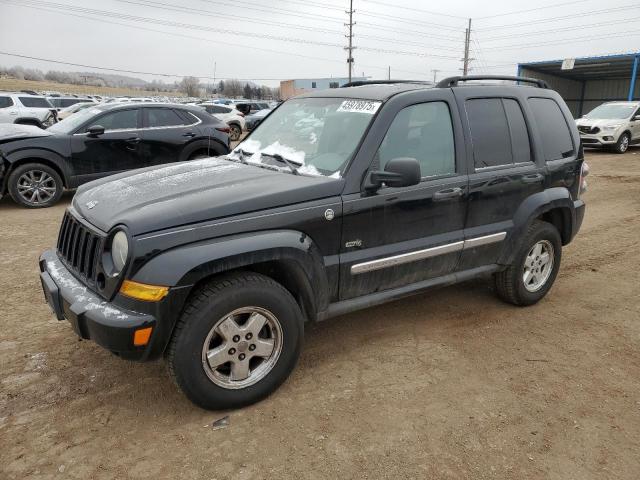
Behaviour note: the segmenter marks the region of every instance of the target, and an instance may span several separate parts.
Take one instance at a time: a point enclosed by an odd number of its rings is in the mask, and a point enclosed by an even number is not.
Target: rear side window
[[[481,168],[513,164],[509,129],[505,112],[501,99],[495,98],[485,98],[483,99],[474,99],[466,101],[466,109],[472,137],[475,168]]]
[[[554,100],[546,98],[529,98],[529,103],[533,112],[536,123],[541,136],[543,149],[546,161],[555,160],[570,157],[574,154],[574,150],[571,133],[568,126],[565,118],[559,106]]]
[[[18,97],[23,106],[31,108],[52,108],[52,106],[45,97]]]
[[[519,103],[514,99],[486,98],[467,100],[466,105],[467,115],[472,137],[475,169],[490,167],[504,166],[531,161],[530,140],[525,120]]]
[[[4,96],[0,96],[0,108],[5,108],[10,107],[14,105],[13,101],[11,98],[11,97]]]
[[[164,127],[184,125],[184,122],[180,116],[172,110],[167,108],[147,108],[148,120],[148,127]]]

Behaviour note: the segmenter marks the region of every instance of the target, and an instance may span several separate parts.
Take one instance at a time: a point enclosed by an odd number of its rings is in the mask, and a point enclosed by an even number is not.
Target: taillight
[[[216,131],[217,130],[221,132],[229,134],[230,132],[230,127],[226,126],[228,127],[216,127]]]
[[[590,172],[590,168],[586,161],[583,161],[579,178],[579,188],[578,197],[587,191],[587,182],[585,177],[588,176],[589,172]]]

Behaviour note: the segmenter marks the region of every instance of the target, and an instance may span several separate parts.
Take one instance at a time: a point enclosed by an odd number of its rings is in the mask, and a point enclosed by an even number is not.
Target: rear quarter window
[[[528,99],[541,138],[545,159],[547,161],[556,160],[573,156],[575,152],[571,132],[564,116],[559,106],[553,99],[536,97],[533,97]]]
[[[53,108],[47,99],[43,97],[18,97],[23,106],[30,108]]]
[[[13,100],[10,98],[12,97],[4,96],[0,96],[0,108],[5,108],[10,107],[14,105]]]

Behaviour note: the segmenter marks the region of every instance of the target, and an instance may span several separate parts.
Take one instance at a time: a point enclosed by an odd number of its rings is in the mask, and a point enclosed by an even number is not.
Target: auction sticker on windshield
[[[340,106],[337,110],[337,112],[364,113],[373,115],[377,111],[381,104],[381,102],[361,100],[344,100]]]

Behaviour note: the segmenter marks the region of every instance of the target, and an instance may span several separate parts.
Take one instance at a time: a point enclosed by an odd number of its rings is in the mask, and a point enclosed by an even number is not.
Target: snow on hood
[[[629,121],[626,119],[599,119],[581,118],[575,121],[578,126],[588,125],[586,126],[597,126],[599,127],[613,125],[620,125]]]

